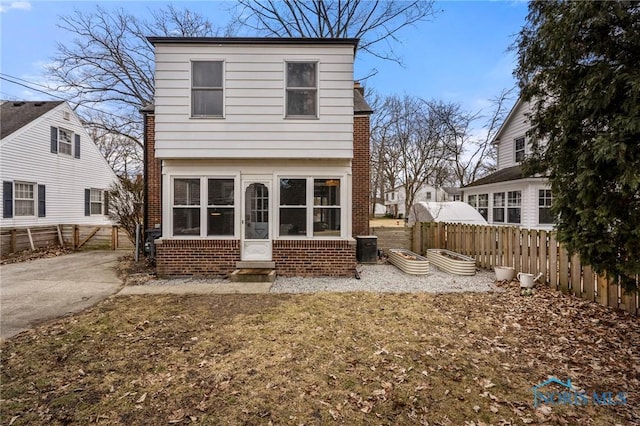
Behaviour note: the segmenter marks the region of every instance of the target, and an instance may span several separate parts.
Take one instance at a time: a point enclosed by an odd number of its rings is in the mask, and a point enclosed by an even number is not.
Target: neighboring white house
[[[3,212],[0,227],[13,227],[58,224],[89,224],[93,225],[112,224],[108,218],[105,191],[117,178],[82,125],[79,119],[66,102],[60,101],[36,102],[31,101],[25,102],[3,101],[0,107],[0,177],[2,181],[1,196],[3,203]]]
[[[389,191],[385,192],[385,200],[386,211],[388,215],[391,215],[395,218],[407,218],[405,203],[406,199],[406,194],[405,187],[401,185]],[[418,190],[414,198],[414,203],[423,202],[449,201],[449,194],[442,188],[437,188],[433,186],[424,184]]]
[[[459,201],[445,201],[443,202],[420,202],[416,203],[410,208],[410,212],[408,216],[408,223],[410,227],[417,222],[439,222],[458,223],[480,225],[487,225],[487,222],[478,211],[466,203]]]
[[[463,188],[465,202],[477,209],[480,213],[490,224],[520,226],[526,228],[551,229],[553,225],[553,221],[550,211],[552,196],[548,181],[544,176],[524,177],[521,168],[521,162],[530,152],[530,145],[525,134],[529,128],[526,116],[529,110],[529,104],[518,99],[496,135],[493,142],[498,148],[497,171],[475,181]]]

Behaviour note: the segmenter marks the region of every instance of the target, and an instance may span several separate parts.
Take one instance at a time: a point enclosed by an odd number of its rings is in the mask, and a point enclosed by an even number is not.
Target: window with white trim
[[[485,220],[488,220],[489,194],[479,194],[478,197],[478,205],[477,209],[478,211]]]
[[[467,203],[473,207],[473,208],[477,208],[477,196],[475,195],[470,195],[469,194]]]
[[[103,205],[104,195],[102,190],[98,189],[90,189],[90,215],[103,215]]]
[[[521,201],[522,203],[521,191],[509,191],[507,194],[507,222],[514,224],[521,224]]]
[[[433,192],[429,191],[427,192],[426,193],[426,201],[431,201],[432,199],[432,193]]]
[[[341,178],[319,178],[307,177],[305,178],[279,178],[279,235],[283,237],[291,236],[306,237],[335,237],[341,235],[341,217],[342,213],[341,194]]]
[[[223,61],[192,61],[191,117],[223,117],[224,103],[223,74]]]
[[[493,193],[493,222],[498,223],[505,223],[505,192],[500,192],[498,193]]]
[[[31,183],[15,182],[14,186],[15,190],[14,201],[14,216],[35,216],[35,184]]]
[[[317,99],[318,95],[317,84],[317,62],[286,62],[286,116],[297,118],[317,118],[318,103]]]
[[[208,199],[207,212],[207,236],[233,236],[235,232],[234,226],[235,224],[235,201],[234,197],[235,181],[233,178],[209,178],[207,186]]]
[[[200,178],[174,178],[173,205],[173,235],[178,236],[196,236],[200,235],[201,228],[200,221]]]
[[[227,176],[213,177],[177,177],[172,180],[172,236],[227,237],[235,235],[236,213],[236,178]]]
[[[58,132],[58,153],[65,154],[71,156],[73,153],[73,143],[72,145],[73,137],[73,132],[59,127]]]
[[[539,192],[539,213],[538,218],[539,224],[553,224],[554,220],[553,216],[551,212],[552,198],[552,194],[550,189],[540,189]]]
[[[514,143],[515,163],[519,163],[523,161],[525,156],[525,140],[524,136],[519,138],[514,139]]]

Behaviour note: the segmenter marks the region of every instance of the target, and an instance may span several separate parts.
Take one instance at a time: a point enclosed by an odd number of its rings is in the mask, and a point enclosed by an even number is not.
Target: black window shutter
[[[45,185],[38,185],[38,217],[45,217],[46,215],[46,206]]]
[[[55,127],[51,127],[51,153],[57,153],[58,151],[58,129]]]
[[[13,182],[9,181],[3,181],[3,218],[13,218]]]
[[[109,214],[109,192],[110,191],[106,190],[104,192],[104,215],[108,216]]]
[[[80,158],[80,135],[76,134],[75,137],[75,147],[74,154],[75,158]]]
[[[89,189],[85,189],[85,216],[90,216],[91,212],[90,203],[91,190]]]

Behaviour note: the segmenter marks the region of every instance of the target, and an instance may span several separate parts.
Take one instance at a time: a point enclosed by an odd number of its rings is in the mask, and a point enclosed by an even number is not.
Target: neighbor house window
[[[426,194],[426,199],[427,201],[431,201],[432,197],[432,192],[428,191]]]
[[[505,195],[504,191],[499,193],[493,193],[493,222],[500,223],[505,223]]]
[[[461,201],[461,196],[458,194],[454,194],[453,197],[453,201]]]
[[[103,214],[103,191],[99,189],[90,189],[90,215],[99,215]]]
[[[35,216],[35,203],[34,190],[35,184],[31,183],[23,183],[15,182],[14,213],[15,216]]]
[[[317,63],[313,62],[286,62],[286,117],[296,117],[313,118],[317,117],[317,97],[318,93],[317,86]]]
[[[174,181],[173,206],[173,235],[200,235],[200,178],[176,178]]]
[[[72,155],[72,147],[73,133],[70,131],[65,129],[59,128],[58,131],[58,152],[62,154]]]
[[[523,137],[519,137],[521,138],[516,138],[514,142],[515,162],[519,163],[523,161],[525,156],[525,138]]]
[[[488,220],[489,194],[479,194],[478,197],[478,205],[477,209],[478,211],[482,216],[485,220]]]
[[[234,235],[235,212],[234,190],[235,182],[233,178],[217,179],[213,178],[208,180],[208,185],[207,190],[208,194],[207,217],[207,235],[212,236],[216,235],[225,236],[230,236]]]
[[[320,236],[341,236],[341,180],[337,178],[308,178],[281,178],[279,182],[280,189],[279,210],[279,224],[280,236],[299,236],[303,237]]]
[[[192,117],[223,117],[223,61],[192,61],[192,72],[191,111]]]
[[[552,197],[551,190],[547,189],[539,190],[539,224],[553,224],[554,221],[551,212]]]
[[[517,224],[521,223],[521,191],[509,191],[507,194],[507,219],[508,223],[512,223]]]
[[[468,196],[468,204],[472,206],[473,208],[477,208],[477,196],[475,195],[472,195]]]

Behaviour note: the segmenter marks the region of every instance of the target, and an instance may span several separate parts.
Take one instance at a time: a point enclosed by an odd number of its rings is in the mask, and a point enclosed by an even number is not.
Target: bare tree
[[[472,124],[483,117],[482,112],[471,114],[463,111],[458,104],[450,104],[443,108],[436,110],[443,124],[450,128],[450,135],[453,139],[450,143],[452,155],[450,163],[452,175],[452,181],[457,185],[462,187],[495,170],[495,159],[496,153],[493,141],[507,113],[507,104],[514,89],[504,90],[492,100],[492,108],[487,120],[482,129],[482,136],[473,135]]]
[[[430,19],[435,15],[434,0],[419,0],[407,1],[389,0],[385,1],[377,0],[368,1],[354,0],[286,0],[280,1],[238,0],[237,20],[249,28],[277,37],[347,38],[360,38],[359,49],[380,58],[400,61],[390,46],[392,41],[399,42],[398,33],[405,27]]]
[[[409,211],[410,206],[414,204],[416,194],[424,184],[440,185],[442,181],[446,163],[450,157],[447,129],[439,120],[439,115],[432,113],[437,104],[409,96],[402,98],[394,96],[387,98],[383,106],[386,111],[385,120],[381,133],[383,140],[381,148],[385,163],[383,167],[387,175],[387,181],[393,186],[402,186],[405,192],[405,211]]]
[[[119,182],[112,184],[108,191],[109,197],[109,217],[116,223],[126,231],[131,242],[135,242],[136,228],[142,227],[143,223],[142,207],[144,202],[144,184],[140,176],[132,179],[126,176],[121,176]]]
[[[154,49],[145,37],[150,35],[211,36],[215,34],[212,24],[206,18],[190,11],[170,6],[150,14],[151,20],[143,20],[121,9],[108,11],[98,6],[94,12],[84,13],[77,10],[71,15],[62,17],[60,27],[74,35],[75,39],[69,44],[58,43],[56,57],[47,70],[56,87],[51,88],[64,94],[78,105],[76,111],[88,127],[101,129],[110,134],[107,142],[122,141],[126,146],[133,142],[142,148],[142,123],[138,110],[153,101],[154,89]],[[123,149],[122,154],[131,153],[131,150]],[[132,159],[139,161],[139,156]]]

